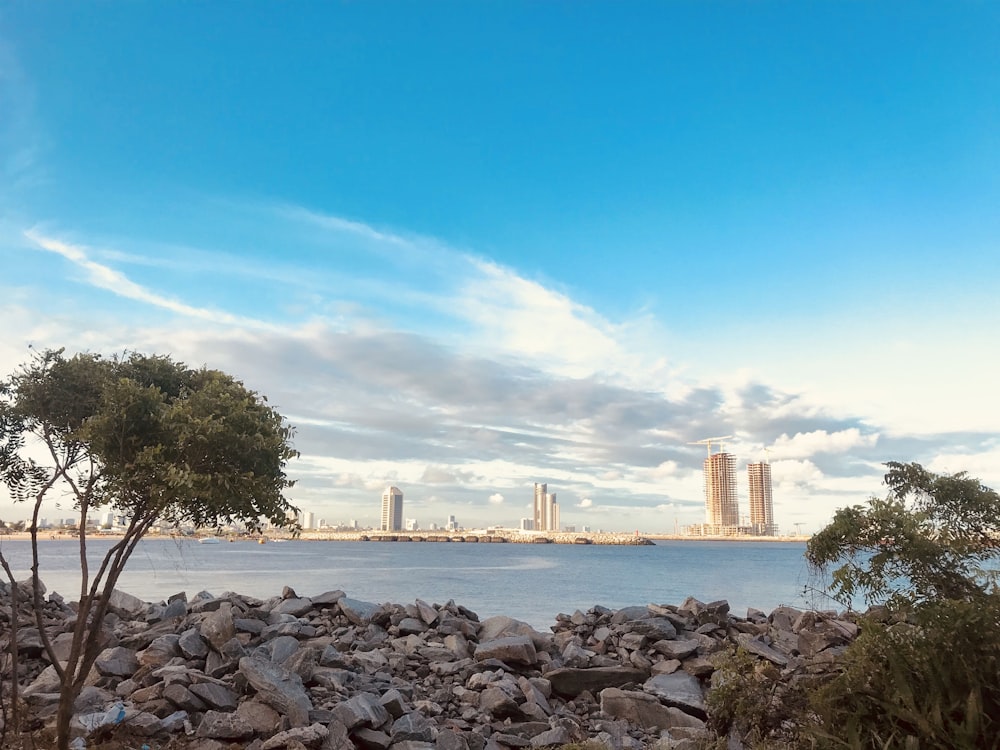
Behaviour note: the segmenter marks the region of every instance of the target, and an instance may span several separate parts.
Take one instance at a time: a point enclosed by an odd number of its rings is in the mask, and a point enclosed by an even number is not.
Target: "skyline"
[[[613,530],[666,530],[704,520],[703,450],[687,443],[724,433],[738,472],[767,456],[772,468],[774,515],[779,528],[816,531],[841,507],[882,493],[883,461],[917,461],[936,471],[963,471],[1000,487],[1000,392],[996,387],[1000,298],[1000,9],[986,4],[597,4],[471,6],[446,2],[432,7],[301,4],[294,14],[278,4],[195,6],[18,4],[0,9],[0,371],[4,377],[31,356],[29,346],[115,354],[131,349],[225,370],[264,395],[296,428],[291,501],[321,517],[379,521],[371,498],[388,486],[405,487],[407,514],[509,524],[531,515],[534,482],[557,486],[563,522]],[[0,498],[1,518],[19,516]]]

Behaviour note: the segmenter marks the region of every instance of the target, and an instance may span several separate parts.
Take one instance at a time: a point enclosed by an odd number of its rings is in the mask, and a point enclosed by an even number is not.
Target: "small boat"
[[[202,537],[198,540],[200,544],[220,544],[221,540],[217,537]]]

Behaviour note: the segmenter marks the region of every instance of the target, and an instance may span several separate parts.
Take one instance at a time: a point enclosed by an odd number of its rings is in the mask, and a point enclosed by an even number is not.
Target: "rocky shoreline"
[[[779,670],[786,684],[827,672],[858,630],[851,618],[781,606],[768,614],[754,609],[735,617],[726,601],[703,603],[691,598],[678,605],[650,604],[612,610],[600,606],[559,616],[547,634],[504,615],[483,620],[457,603],[384,604],[360,601],[337,589],[307,598],[286,587],[280,595],[264,601],[234,593],[177,595],[162,603],[149,603],[116,591],[103,631],[104,648],[75,707],[74,726],[78,748],[119,731],[154,750],[160,747],[347,750],[504,750],[591,741],[596,749],[633,750],[650,747],[692,750],[708,736],[706,697],[721,658],[737,647]],[[26,584],[20,584],[21,692],[35,727],[53,723],[59,688],[35,627]],[[44,603],[43,622],[60,658],[67,653],[75,606],[53,592]],[[10,638],[10,589],[0,583],[0,647],[7,652]]]

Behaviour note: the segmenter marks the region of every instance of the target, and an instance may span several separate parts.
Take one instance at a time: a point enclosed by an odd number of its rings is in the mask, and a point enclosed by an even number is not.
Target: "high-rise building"
[[[559,509],[556,499],[556,493],[547,493],[547,485],[543,483],[534,483],[534,495],[532,528],[537,531],[558,531],[560,526]]]
[[[310,511],[302,511],[300,518],[300,525],[303,530],[311,530],[314,526],[314,514]]]
[[[390,486],[382,493],[380,530],[387,531],[401,531],[403,522],[403,492],[394,486]]]
[[[725,452],[708,455],[704,462],[704,475],[706,506],[706,524],[713,529],[710,533],[723,534],[733,534],[737,531],[739,522],[738,499],[736,485],[735,456]]]
[[[760,462],[747,465],[750,509],[750,523],[755,534],[769,536],[775,536],[778,529],[774,523],[773,512],[771,476],[771,467],[769,463]]]

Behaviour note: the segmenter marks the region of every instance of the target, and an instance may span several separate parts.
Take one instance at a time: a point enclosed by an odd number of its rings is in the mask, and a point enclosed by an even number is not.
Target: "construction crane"
[[[771,451],[771,449],[767,447],[763,447],[763,451],[765,455],[765,463],[770,464],[769,456]]]
[[[713,443],[719,444],[721,451],[724,451],[723,441],[730,439],[734,436],[731,435],[727,436],[713,437],[688,443],[692,445],[707,445],[707,455],[711,457],[711,448]]]

